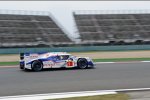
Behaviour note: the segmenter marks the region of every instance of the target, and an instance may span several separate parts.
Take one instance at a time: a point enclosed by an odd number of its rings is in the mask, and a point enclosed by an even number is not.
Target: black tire
[[[20,65],[20,69],[24,69],[24,64],[20,63],[19,67]]]
[[[81,69],[83,69],[88,68],[88,61],[84,58],[79,58],[77,62],[77,67]]]
[[[37,61],[33,61],[32,66],[32,70],[37,72],[42,70],[43,69],[43,65],[41,61],[35,60]]]
[[[20,69],[23,70],[24,68],[24,66],[20,66]]]

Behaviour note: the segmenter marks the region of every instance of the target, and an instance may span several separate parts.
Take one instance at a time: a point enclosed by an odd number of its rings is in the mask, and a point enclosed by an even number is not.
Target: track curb
[[[124,89],[108,90],[104,90],[90,91],[86,91],[72,92],[56,93],[39,94],[28,95],[24,95],[10,96],[6,96],[0,97],[0,100],[7,100],[5,99],[10,100],[21,100],[19,99],[24,100],[36,100],[51,99],[57,99],[64,98],[79,97],[90,96],[101,95],[116,94],[120,92],[126,92],[141,91],[150,91],[150,88],[135,88],[131,89]]]

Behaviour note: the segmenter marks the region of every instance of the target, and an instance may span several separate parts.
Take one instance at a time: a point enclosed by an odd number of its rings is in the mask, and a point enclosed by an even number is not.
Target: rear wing
[[[20,53],[20,60],[23,60],[24,58],[24,53]]]

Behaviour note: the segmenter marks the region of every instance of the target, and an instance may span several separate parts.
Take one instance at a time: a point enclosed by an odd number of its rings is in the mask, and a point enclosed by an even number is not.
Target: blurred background
[[[0,53],[9,53],[10,51],[14,53],[29,51],[81,51],[85,51],[106,50],[110,50],[113,48],[118,50],[123,49],[150,49],[149,45],[150,43],[150,1],[0,1]],[[70,48],[56,48],[58,47],[72,47]],[[119,47],[123,45],[125,47]]]

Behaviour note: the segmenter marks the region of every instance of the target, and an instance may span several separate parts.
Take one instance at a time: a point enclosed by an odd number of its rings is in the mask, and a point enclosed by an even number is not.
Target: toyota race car
[[[80,57],[72,56],[72,55],[65,52],[49,52],[45,53],[20,53],[20,69],[24,69],[23,70],[29,69],[35,71],[40,71],[45,68],[70,68],[77,67],[81,69],[83,69],[91,67],[91,68],[94,67],[93,61],[88,57]]]

